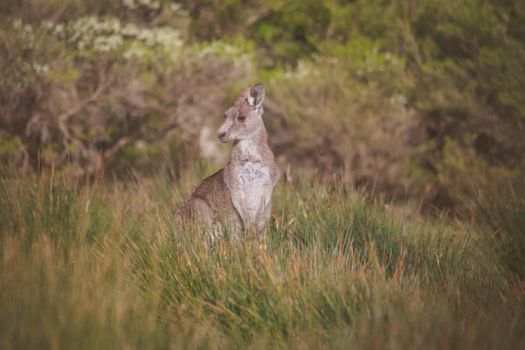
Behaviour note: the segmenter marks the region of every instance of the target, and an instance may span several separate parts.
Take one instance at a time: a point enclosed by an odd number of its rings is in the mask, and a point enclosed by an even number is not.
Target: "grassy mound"
[[[171,216],[197,177],[188,172],[176,184],[161,175],[153,179],[114,183],[98,181],[85,185],[48,174],[32,177],[19,177],[3,174],[0,184],[0,348],[236,348],[241,347],[326,348],[516,348],[524,344],[523,287],[505,268],[481,231],[465,226],[446,224],[444,220],[403,222],[392,214],[389,205],[355,192],[349,192],[337,184],[323,185],[308,183],[278,187],[274,201],[274,219],[263,238],[247,236],[240,241],[210,240],[208,234],[191,229],[178,233]]]

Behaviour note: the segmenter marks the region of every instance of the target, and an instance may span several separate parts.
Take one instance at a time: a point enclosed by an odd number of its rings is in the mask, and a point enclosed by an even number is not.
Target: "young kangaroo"
[[[177,222],[181,224],[187,220],[198,222],[210,226],[218,222],[225,224],[237,231],[241,229],[246,230],[251,229],[262,230],[267,222],[271,215],[271,201],[273,189],[280,177],[280,171],[274,161],[274,156],[267,142],[267,133],[262,118],[265,93],[264,86],[260,83],[243,90],[233,105],[224,114],[225,120],[217,134],[220,141],[224,143],[229,142],[233,143],[230,161],[225,167],[204,180],[195,190],[176,213]]]

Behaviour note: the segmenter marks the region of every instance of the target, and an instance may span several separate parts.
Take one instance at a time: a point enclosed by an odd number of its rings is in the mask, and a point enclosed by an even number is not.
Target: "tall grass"
[[[487,177],[479,176],[475,177],[470,188],[468,199],[463,199],[473,216],[481,227],[488,235],[494,250],[501,260],[504,266],[523,279],[525,274],[525,180],[523,165],[511,176],[504,177],[500,176]]]
[[[274,218],[263,238],[247,236],[240,240],[210,240],[207,234],[191,228],[179,233],[172,219],[173,213],[198,176],[188,173],[175,183],[160,175],[148,180],[111,183],[101,181],[85,184],[47,174],[31,177],[18,177],[4,172],[0,180],[0,348],[265,348],[365,348],[369,349],[446,348],[517,348],[524,345],[525,318],[523,304],[523,286],[510,277],[481,235],[468,226],[450,225],[443,220],[408,223],[394,218],[380,201],[370,200],[358,192],[348,191],[337,184],[300,183],[293,186],[278,186],[274,200]]]

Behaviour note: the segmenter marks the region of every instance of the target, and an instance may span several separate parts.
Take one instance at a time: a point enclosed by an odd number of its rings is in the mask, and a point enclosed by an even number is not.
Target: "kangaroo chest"
[[[246,225],[250,225],[257,224],[260,219],[262,219],[265,211],[270,204],[273,187],[270,167],[261,162],[248,161],[231,169],[230,185],[229,185],[233,204],[243,219]]]

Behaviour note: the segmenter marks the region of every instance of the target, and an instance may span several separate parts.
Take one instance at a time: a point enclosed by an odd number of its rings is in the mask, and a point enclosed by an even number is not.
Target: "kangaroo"
[[[231,107],[224,114],[225,121],[219,129],[217,135],[219,140],[224,143],[232,142],[233,146],[229,162],[224,168],[207,178],[199,185],[176,213],[177,222],[181,224],[187,221],[202,223],[209,227],[217,223],[225,224],[236,231],[253,229],[260,231],[264,228],[271,215],[271,202],[273,190],[280,177],[280,171],[274,160],[274,156],[267,142],[267,133],[262,119],[265,90],[263,85],[259,83],[244,89]]]

